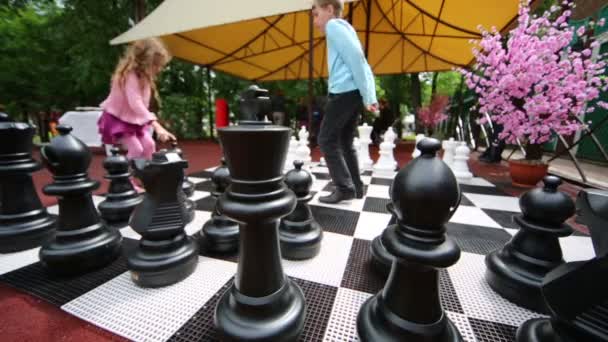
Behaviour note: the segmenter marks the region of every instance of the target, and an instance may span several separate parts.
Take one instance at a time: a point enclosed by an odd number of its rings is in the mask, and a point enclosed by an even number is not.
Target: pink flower
[[[432,128],[446,119],[447,119],[447,115],[444,113],[446,109],[449,102],[448,96],[442,95],[435,95],[429,106],[419,108],[417,112],[419,120],[422,126],[429,128]]]
[[[541,143],[549,140],[554,132],[566,135],[573,134],[583,126],[573,117],[585,114],[586,109],[603,108],[608,107],[607,103],[601,101],[593,102],[599,97],[600,89],[608,89],[608,78],[602,77],[606,64],[604,56],[600,56],[597,62],[591,59],[591,49],[597,46],[598,42],[592,39],[590,47],[580,52],[572,51],[570,44],[575,35],[580,36],[585,34],[585,26],[575,30],[566,24],[571,16],[571,9],[565,10],[552,22],[550,12],[559,13],[559,9],[554,7],[540,17],[531,17],[528,1],[520,3],[518,25],[510,33],[505,47],[501,34],[495,31],[482,31],[482,37],[473,53],[476,61],[473,72],[460,70],[464,76],[466,85],[478,95],[479,111],[489,113],[494,121],[503,125],[504,129],[500,137],[511,143],[518,141],[533,143]],[[563,4],[568,8],[573,8],[573,0],[565,0]],[[427,111],[421,111],[422,115],[433,116]]]

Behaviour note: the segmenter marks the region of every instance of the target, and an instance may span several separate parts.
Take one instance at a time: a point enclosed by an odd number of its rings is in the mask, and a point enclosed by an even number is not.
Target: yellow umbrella
[[[113,40],[111,44],[118,44],[148,37],[162,37],[175,57],[249,80],[259,81],[305,79],[309,77],[309,65],[312,56],[313,77],[327,77],[326,47],[323,34],[315,29],[311,41],[309,16],[312,1],[308,0],[172,0],[164,2],[137,25]],[[370,64],[376,75],[448,70],[454,67],[469,65],[473,60],[470,41],[480,39],[477,26],[492,27],[503,30],[516,19],[519,0],[360,0],[346,4],[344,18],[352,23],[359,35]]]

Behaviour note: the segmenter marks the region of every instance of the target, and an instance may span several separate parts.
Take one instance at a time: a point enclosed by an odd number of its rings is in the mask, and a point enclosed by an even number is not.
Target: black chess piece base
[[[389,306],[385,303],[381,303],[383,298],[381,295],[370,298],[362,305],[357,321],[357,329],[360,341],[369,341],[398,342],[402,341],[413,342],[459,342],[463,341],[462,337],[453,323],[448,319],[447,314],[444,313],[440,320],[433,324],[419,324],[399,318],[398,316],[386,309]]]
[[[194,193],[195,189],[195,187],[194,183],[189,180],[188,177],[184,177],[184,180],[182,188],[184,192],[187,197],[191,197]]]
[[[516,335],[516,342],[566,342],[556,336],[550,320],[543,318],[537,319],[532,319],[525,322],[518,328]]]
[[[195,215],[195,211],[196,207],[193,201],[187,198],[186,198],[184,202],[184,207],[185,205],[187,215],[186,218],[186,222],[184,223],[188,224],[191,223],[194,219]]]
[[[516,304],[537,312],[544,313],[549,312],[541,293],[541,286],[544,276],[553,269],[563,263],[561,248],[557,238],[548,239],[544,233],[536,233],[532,231],[520,230],[506,246],[489,254],[485,259],[486,267],[485,278],[491,288],[503,297]],[[544,232],[543,226],[536,226],[530,222],[526,222],[523,218],[517,216],[513,219],[520,225],[535,229]],[[571,228],[565,227],[561,230],[554,230],[553,234],[557,236],[568,236],[571,232]]]
[[[238,250],[239,240],[239,227],[237,223],[227,219],[222,216],[216,216],[205,223],[202,229],[202,247],[206,250],[215,253],[233,253]]]
[[[52,237],[54,233],[55,219],[47,213],[45,209],[37,209],[25,213],[21,213],[13,215],[0,215],[0,253],[11,253],[26,250],[37,247]]]
[[[102,217],[109,226],[116,227],[123,227],[127,226],[131,215],[135,207],[142,202],[143,198],[140,196],[136,196],[131,198],[123,199],[119,201],[109,201],[107,200],[101,203],[98,208]]]
[[[306,307],[303,291],[286,276],[283,286],[276,292],[264,297],[251,297],[240,293],[234,284],[219,301],[215,313],[215,325],[221,327],[220,333],[222,341],[296,341],[303,327]]]
[[[281,254],[282,257],[289,260],[302,260],[312,258],[318,254],[321,248],[322,234],[321,228],[317,222],[312,219],[308,222],[291,222],[287,220],[283,220],[279,232],[280,236]]]
[[[372,264],[373,268],[377,273],[385,278],[389,275],[394,258],[386,249],[382,242],[381,235],[375,238],[372,242],[370,247],[370,251],[372,256]]]
[[[58,230],[54,238],[46,243],[41,249],[39,253],[40,259],[43,264],[57,274],[64,275],[68,275],[79,274],[103,267],[110,263],[120,255],[121,249],[122,237],[118,231],[107,229],[101,222],[90,226],[75,230]],[[88,240],[85,236],[89,236]]]
[[[184,234],[180,234],[171,240],[163,240],[159,241],[145,240],[140,241],[140,246],[136,249],[128,256],[127,261],[128,267],[131,271],[132,280],[139,286],[155,288],[170,285],[178,282],[184,279],[193,273],[198,263],[198,245],[189,237]]]

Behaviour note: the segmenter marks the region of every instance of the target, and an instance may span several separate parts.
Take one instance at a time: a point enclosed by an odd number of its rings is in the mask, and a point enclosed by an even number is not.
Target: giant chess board
[[[190,277],[174,285],[157,289],[141,289],[131,281],[124,256],[103,269],[73,278],[56,278],[48,274],[38,261],[38,248],[12,254],[0,254],[0,281],[50,302],[66,312],[128,339],[138,341],[217,341],[213,318],[216,302],[231,283],[237,269],[237,256],[210,255],[202,251],[197,269]],[[307,303],[305,328],[301,336],[301,341],[357,341],[356,319],[359,308],[366,299],[381,290],[384,281],[371,269],[370,241],[380,234],[391,218],[385,208],[389,200],[390,175],[381,176],[368,172],[362,177],[366,186],[365,198],[346,204],[330,205],[319,203],[318,198],[332,190],[327,169],[313,166],[315,196],[310,203],[313,215],[325,231],[319,256],[305,261],[283,261],[284,270],[304,291]],[[510,303],[492,291],[484,280],[485,265],[483,256],[505,244],[518,229],[510,218],[519,211],[518,198],[508,195],[481,177],[460,184],[463,196],[460,206],[448,225],[447,234],[457,242],[462,251],[461,258],[454,266],[440,272],[441,296],[442,305],[466,341],[489,342],[513,341],[517,327],[527,319],[543,316]],[[205,221],[209,219],[215,203],[210,194],[213,188],[210,179],[213,168],[190,175],[197,192],[190,198],[198,204],[195,218],[185,229],[196,238]],[[560,239],[566,261],[585,260],[594,256],[590,238],[580,233]],[[120,230],[124,237],[123,250],[129,250],[138,244],[139,235],[128,226]],[[51,213],[57,214],[57,206],[48,208]],[[97,205],[104,197],[94,196]]]

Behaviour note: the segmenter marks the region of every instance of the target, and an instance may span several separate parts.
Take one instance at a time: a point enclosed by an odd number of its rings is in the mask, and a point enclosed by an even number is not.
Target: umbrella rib
[[[416,61],[417,63],[417,61],[424,53],[421,51],[419,55],[411,62],[410,62],[404,70],[403,68],[403,72],[406,72]]]
[[[206,45],[202,43],[190,38],[178,33],[177,32],[176,36],[182,39],[187,41],[218,53],[223,54],[224,52],[215,48]],[[266,72],[270,70],[256,64],[240,58],[240,62],[241,61],[252,66],[260,69]],[[206,64],[206,66],[211,67],[215,66],[216,65],[210,64]]]
[[[438,27],[438,23],[436,21],[435,25],[429,46],[427,52],[431,50],[436,32]],[[445,0],[442,0],[441,6],[438,15],[438,20],[442,19],[441,18],[442,12],[445,4]]]
[[[222,57],[217,60],[214,61],[208,64],[212,66],[233,56],[239,51],[243,49],[245,47],[250,45],[260,37],[265,35],[274,25],[284,17],[284,15],[280,15],[269,25],[262,31],[247,42],[235,49],[231,52],[226,54]]]
[[[285,66],[282,66],[278,68],[263,75],[253,80],[257,80],[255,81],[262,79],[271,75],[274,73],[278,72],[280,69],[284,67]],[[286,65],[288,65],[303,57],[308,51],[304,51],[303,53],[296,57],[292,60],[285,64]],[[317,47],[324,39],[320,39],[313,45],[313,49]],[[314,71],[314,66],[313,69]]]
[[[434,35],[435,37],[446,38],[467,39],[476,39],[476,37],[466,36],[440,35],[442,34],[438,35]],[[369,32],[374,34],[393,35],[401,35],[398,33],[393,32],[395,31],[371,31]],[[403,33],[404,35],[412,37],[431,37],[427,34],[413,33]],[[363,32],[361,31],[356,31],[359,32]]]
[[[395,15],[395,11],[393,10],[396,6],[396,4],[402,2],[398,0],[399,1],[393,2],[393,5],[389,8],[387,12],[391,12],[392,10],[393,15],[393,19]],[[380,19],[371,29],[370,31],[372,31],[376,29],[382,22],[382,19]],[[380,7],[379,5],[378,7]]]
[[[477,37],[481,37],[481,35],[480,34],[458,26],[444,21],[438,18],[436,18],[432,15],[415,4],[410,0],[403,0],[405,1],[413,7],[415,8],[422,13],[436,20],[440,23],[447,26],[457,30],[471,34],[476,36]]]
[[[508,23],[499,30],[499,32],[503,33],[503,31],[511,25],[518,17],[517,13]],[[470,61],[465,65],[461,66],[464,67],[469,67],[475,61],[475,57],[472,57]],[[530,4],[531,9],[532,7],[532,6],[540,1],[541,0],[532,0]]]
[[[422,51],[426,51],[423,49],[411,40],[402,32],[397,29],[392,22],[389,21],[389,22],[395,31],[399,33],[402,37],[404,39],[417,48]],[[441,57],[437,56],[432,53],[428,52],[428,54],[434,58],[435,58],[446,63],[454,65],[460,66],[462,65],[447,60]],[[380,13],[386,18],[386,15],[382,9],[380,9]]]
[[[294,44],[296,44],[295,38],[290,36],[281,29],[279,27],[275,27],[273,28],[277,31],[287,39],[291,41]],[[271,23],[265,18],[262,19],[269,24]],[[295,19],[294,17],[294,21],[295,23]],[[277,45],[278,46],[279,46],[278,42]],[[275,42],[276,44],[276,41]]]
[[[229,63],[236,61],[240,61],[244,60],[248,58],[256,57],[261,55],[273,53],[273,52],[285,49],[288,49],[295,46],[300,46],[306,42],[302,42],[300,43],[296,43],[289,45],[268,50],[261,52],[256,53],[252,51],[253,52],[249,55],[242,57],[236,57],[230,60],[214,64],[217,65],[221,65]],[[317,38],[316,40],[323,39],[321,38]],[[306,50],[302,48],[300,48],[304,51]]]
[[[384,61],[383,60],[387,57],[389,53],[393,51],[395,47],[400,43],[398,42],[402,42],[402,40],[398,39],[395,42],[385,53],[373,66],[373,68],[374,68]]]

